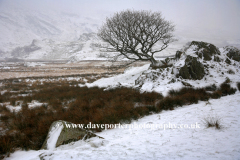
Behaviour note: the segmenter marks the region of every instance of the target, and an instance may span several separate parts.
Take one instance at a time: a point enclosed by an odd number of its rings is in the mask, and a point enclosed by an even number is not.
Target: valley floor
[[[106,73],[110,74],[115,73],[122,73],[126,67],[118,69],[113,68],[123,64],[121,62],[117,62],[113,64],[111,62],[103,60],[88,60],[86,61],[81,61],[77,63],[62,63],[58,61],[54,62],[1,62],[0,65],[0,80],[5,79],[15,78],[34,77],[48,77],[67,76],[71,75],[92,74],[101,74]],[[137,62],[139,63],[135,63],[131,66],[141,66],[150,62]]]

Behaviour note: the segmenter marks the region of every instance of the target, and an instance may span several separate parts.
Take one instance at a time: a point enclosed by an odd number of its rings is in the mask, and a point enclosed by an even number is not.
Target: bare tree
[[[162,16],[160,12],[142,11],[127,10],[115,14],[110,18],[106,18],[106,22],[103,24],[99,30],[98,35],[101,39],[109,45],[104,47],[105,51],[110,52],[116,52],[119,54],[115,57],[123,56],[131,60],[136,61],[151,61],[153,66],[157,66],[158,64],[154,57],[154,53],[160,52],[167,48],[169,44],[175,40],[172,33],[174,30],[174,25],[170,22],[165,20]],[[158,47],[155,47],[157,43]]]

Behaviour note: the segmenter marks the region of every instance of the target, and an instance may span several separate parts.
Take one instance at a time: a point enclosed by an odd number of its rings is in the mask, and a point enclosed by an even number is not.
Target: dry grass
[[[213,86],[213,87],[193,89],[194,88],[183,88],[179,90],[173,90],[169,92],[169,96],[164,98],[161,94],[155,93],[141,93],[137,90],[130,88],[118,88],[106,91],[101,88],[93,87],[95,88],[79,87],[77,84],[81,83],[81,80],[75,81],[58,80],[59,77],[40,77],[31,79],[35,81],[34,83],[24,81],[24,77],[20,83],[18,79],[10,79],[1,81],[2,84],[1,89],[6,91],[2,96],[0,93],[0,102],[9,102],[13,105],[17,105],[17,101],[23,101],[21,112],[12,112],[5,106],[0,107],[1,120],[3,129],[6,130],[5,135],[1,135],[0,140],[0,155],[8,153],[13,151],[17,148],[28,149],[39,149],[46,138],[49,127],[55,120],[64,120],[78,124],[87,124],[90,122],[97,124],[109,124],[131,122],[131,120],[136,119],[154,112],[160,112],[163,110],[172,110],[176,107],[182,106],[188,104],[198,103],[199,100],[205,101],[211,98],[219,98],[224,95],[233,94],[237,91],[226,82],[219,87]],[[109,72],[108,74],[96,75],[87,74],[81,75],[90,82],[105,76],[109,76]],[[29,109],[27,103],[30,103],[33,99],[47,104],[40,107]],[[51,79],[54,81],[41,82],[42,78]],[[101,131],[101,129],[95,129],[95,131]],[[212,93],[207,92],[211,89]],[[136,104],[142,104],[137,106]]]
[[[155,101],[161,99],[163,95],[156,93],[140,93],[136,90],[129,88],[120,88],[112,90],[104,91],[100,88],[91,88],[72,86],[67,83],[58,84],[50,83],[44,83],[40,85],[30,86],[36,89],[31,95],[23,97],[17,97],[13,98],[10,96],[4,100],[13,100],[12,104],[21,99],[23,101],[22,110],[19,112],[11,112],[5,107],[1,107],[1,115],[3,112],[5,116],[1,116],[1,120],[4,124],[5,129],[7,130],[6,134],[1,136],[0,142],[3,148],[0,148],[1,154],[13,151],[14,149],[19,147],[23,149],[40,149],[41,146],[47,135],[48,130],[52,122],[59,120],[64,120],[78,124],[87,124],[90,122],[97,124],[112,124],[122,122],[129,122],[133,119],[139,118],[152,112],[148,107],[134,107],[134,103],[140,103],[146,105],[154,105]],[[34,99],[49,104],[31,109],[28,108],[27,103]],[[23,90],[22,85],[18,90]],[[100,131],[98,128],[94,131]],[[8,92],[9,95],[12,92]]]
[[[195,104],[193,103],[198,103],[199,100],[204,101],[206,101],[210,99],[211,98],[216,99],[221,97],[222,96],[230,95],[235,93],[236,91],[237,90],[233,88],[227,83],[225,82],[221,84],[219,88],[215,87],[217,86],[211,87],[213,88],[211,93],[207,92],[209,89],[209,87],[201,88],[195,88],[197,89],[186,87],[179,90],[173,90],[169,91],[169,95],[160,101],[156,104],[157,111],[168,110],[172,110],[176,107],[180,107],[184,105]]]
[[[223,127],[221,124],[221,119],[218,117],[209,116],[209,117],[203,119],[203,121],[206,127],[208,128],[212,127],[218,130],[222,129]]]
[[[24,63],[7,63],[3,65],[11,67],[8,69],[0,69],[0,80],[3,79],[21,78],[28,77],[50,77],[55,76],[53,77],[66,76],[72,75],[93,74],[105,74],[122,73],[127,68],[120,68],[114,71],[109,68],[114,67],[120,66],[123,62],[116,62],[116,64],[112,65],[112,63],[107,61],[81,61],[77,63],[46,63],[46,64],[42,66],[38,66],[30,67],[24,66]],[[140,62],[132,64],[132,66],[141,66],[147,63],[144,62]]]

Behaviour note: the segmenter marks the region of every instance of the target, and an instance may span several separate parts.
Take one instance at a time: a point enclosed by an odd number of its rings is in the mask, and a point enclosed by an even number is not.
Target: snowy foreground
[[[54,160],[65,159],[63,160],[72,159],[219,159],[240,159],[240,118],[240,93],[238,90],[235,95],[227,96],[217,99],[213,99],[208,102],[199,102],[199,104],[195,104],[178,108],[172,111],[165,111],[161,113],[148,116],[142,118],[131,123],[136,126],[145,124],[145,128],[139,126],[134,128],[118,128],[104,131],[98,134],[99,136],[104,137],[104,139],[92,138],[87,141],[81,141],[73,142],[69,144],[61,146],[52,150],[26,151],[17,151],[9,156],[9,160],[17,159],[28,160],[39,159],[41,158]],[[204,124],[204,118],[220,118],[220,125],[222,125],[222,129],[218,130],[214,128],[207,128]],[[200,128],[179,128],[182,124],[190,126],[197,123]],[[168,125],[170,124],[168,123],[179,126],[176,128],[164,128],[158,127],[155,126]],[[151,125],[155,127],[146,127]]]
[[[158,114],[147,116],[124,126],[104,131],[96,134],[105,139],[91,138],[86,141],[79,141],[57,147],[53,147],[49,150],[27,151],[17,151],[10,155],[7,159],[12,160],[17,159],[28,160],[43,159],[47,160],[74,159],[129,159],[184,159],[190,160],[194,159],[209,159],[224,160],[228,159],[233,160],[240,159],[240,97],[240,93],[238,90],[234,95],[226,96],[219,99],[213,99],[203,102],[201,101],[197,104],[183,106],[171,111],[164,111]],[[229,65],[223,61],[219,63],[212,61],[202,62],[209,66],[208,74],[201,80],[185,80],[177,78],[175,82],[170,82],[176,75],[175,70],[183,65],[185,60],[184,57],[175,63],[172,69],[163,69],[157,79],[153,80],[147,78],[143,80],[143,85],[136,85],[135,82],[142,74],[155,74],[153,70],[149,70],[149,65],[145,65],[141,67],[134,67],[127,70],[123,73],[109,78],[102,78],[92,83],[88,83],[78,86],[86,86],[91,87],[96,86],[100,87],[113,88],[123,86],[137,88],[141,91],[153,91],[162,93],[165,97],[171,88],[176,90],[184,87],[182,81],[186,82],[195,87],[202,87],[214,84],[219,85],[229,78],[231,86],[235,88],[240,76],[239,63],[233,63],[236,65]],[[204,119],[220,120],[221,130],[213,128],[207,128]],[[221,54],[222,60],[227,55]],[[235,74],[229,73],[230,69]]]

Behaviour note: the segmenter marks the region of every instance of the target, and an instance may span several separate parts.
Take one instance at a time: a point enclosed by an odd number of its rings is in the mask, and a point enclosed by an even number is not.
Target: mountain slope
[[[83,15],[74,14],[70,12],[66,12],[50,10],[42,11],[27,9],[23,7],[18,7],[13,4],[10,5],[13,5],[6,8],[1,7],[0,14],[0,32],[1,36],[0,43],[0,57],[33,58],[44,58],[49,59],[62,58],[70,57],[67,55],[63,56],[62,53],[56,53],[63,48],[65,48],[64,53],[71,55],[72,52],[77,52],[81,50],[83,46],[81,45],[94,36],[90,36],[87,40],[82,39],[81,36],[82,35],[86,37],[89,36],[83,33],[89,33],[96,32],[98,25],[99,27],[100,22],[97,18],[87,17]]]

